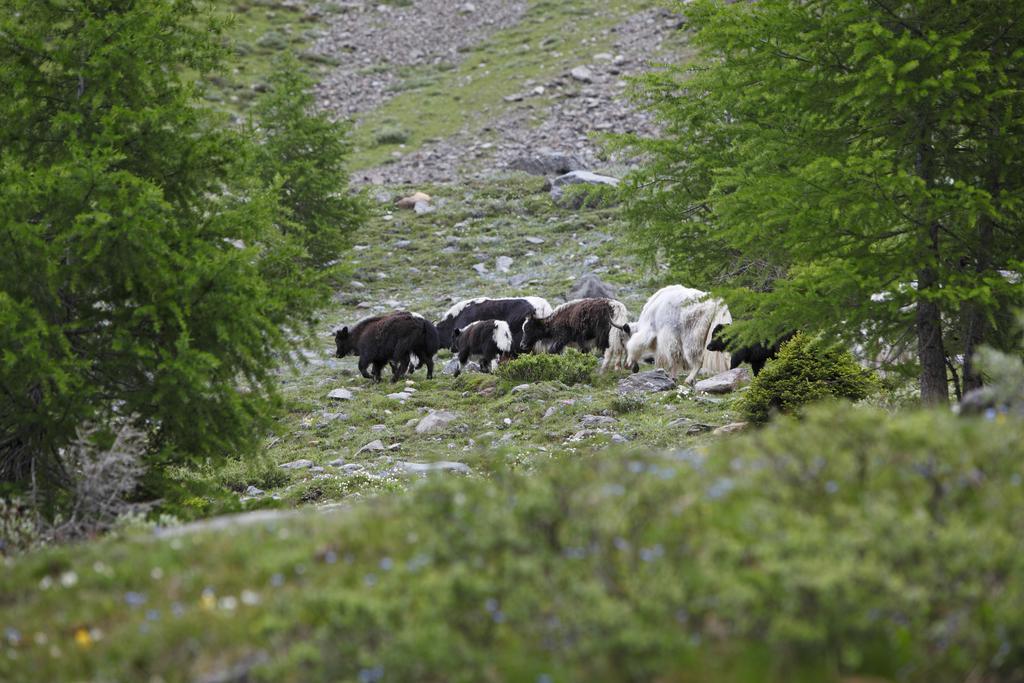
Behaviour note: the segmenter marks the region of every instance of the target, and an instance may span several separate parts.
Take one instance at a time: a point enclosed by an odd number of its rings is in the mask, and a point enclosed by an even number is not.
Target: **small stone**
[[[261,496],[265,494],[265,491],[260,489],[253,485],[249,485],[244,492],[246,496],[255,497]]]
[[[480,275],[484,275],[489,272],[485,264],[481,262],[473,265],[473,269]]]
[[[416,418],[412,418],[406,422],[405,425],[407,428],[411,428],[416,426],[418,424],[419,420]]]
[[[375,440],[366,444],[360,448],[356,451],[355,455],[360,455],[361,453],[368,452],[381,451],[385,450],[385,446],[381,440]]]
[[[570,76],[574,79],[581,82],[588,83],[593,82],[593,74],[590,69],[585,66],[580,66],[573,68],[570,72]]]
[[[620,444],[628,443],[629,439],[623,435],[616,433],[612,433],[611,440],[613,443]]]
[[[365,289],[366,285],[360,281],[354,280],[350,282],[350,286],[354,289]]]
[[[353,400],[353,394],[350,390],[343,388],[339,388],[333,390],[328,393],[327,398],[337,400]]]
[[[327,466],[332,467],[338,468],[342,467],[347,463],[343,457],[339,457],[327,463]]]
[[[399,240],[394,243],[394,247],[397,249],[406,249],[412,245],[412,240]]]
[[[511,426],[512,422],[511,418],[505,417],[507,418],[503,418],[502,423],[506,426]]]
[[[511,390],[511,393],[516,394],[525,391],[529,389],[531,385],[527,383],[526,384],[522,384],[514,386]]]
[[[379,432],[386,431],[387,427],[386,425],[382,424],[376,424],[371,426],[370,430],[374,432]]]
[[[551,406],[546,409],[542,419],[549,419],[560,411],[560,406]]]
[[[318,426],[322,427],[326,426],[335,421],[344,421],[349,419],[349,415],[346,413],[332,413],[328,412],[323,414],[318,422]]]
[[[525,241],[531,244],[536,245],[544,244],[545,240],[542,238],[534,236],[526,236]]]
[[[713,434],[718,435],[725,434],[729,434],[745,430],[749,426],[749,422],[736,422],[734,423],[726,424],[714,430]]]
[[[415,213],[419,215],[431,213],[435,210],[431,205],[423,201],[419,201],[414,204],[413,209]]]
[[[307,469],[313,466],[313,461],[306,459],[300,459],[282,464],[279,467],[283,469]]]
[[[387,394],[387,398],[400,401],[404,401],[411,398],[411,394],[405,391]]]
[[[507,273],[511,267],[514,261],[511,257],[505,256],[498,256],[496,259],[496,268],[498,272],[503,273]]]
[[[363,471],[365,469],[363,465],[356,463],[350,463],[342,466],[342,471],[346,474],[350,475],[359,472]]]
[[[619,421],[614,417],[598,415],[584,415],[580,420],[581,427],[586,428],[591,428],[615,424]]]

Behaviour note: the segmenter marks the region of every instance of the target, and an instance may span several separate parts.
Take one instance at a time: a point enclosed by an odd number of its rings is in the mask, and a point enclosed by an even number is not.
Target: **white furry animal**
[[[685,381],[692,384],[701,370],[712,373],[728,370],[730,366],[730,357],[728,353],[706,351],[716,325],[733,322],[727,307],[721,300],[709,299],[706,292],[677,285],[661,288],[647,300],[641,312],[637,325],[627,344],[627,364],[636,371],[642,358],[653,353],[656,366],[664,369],[676,378],[681,370],[688,373]]]

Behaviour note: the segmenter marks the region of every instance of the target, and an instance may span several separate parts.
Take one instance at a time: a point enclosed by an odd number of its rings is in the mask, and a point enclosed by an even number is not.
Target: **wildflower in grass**
[[[93,639],[88,629],[80,627],[74,631],[74,641],[81,649],[89,649],[93,644]]]

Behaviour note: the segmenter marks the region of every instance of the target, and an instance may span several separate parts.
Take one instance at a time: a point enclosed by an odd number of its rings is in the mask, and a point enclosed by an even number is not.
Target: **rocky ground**
[[[486,73],[490,62],[525,57],[521,82],[509,84],[496,105],[484,105],[476,118],[448,134],[395,148],[389,157],[355,173],[356,182],[378,184],[444,182],[467,177],[486,177],[511,169],[552,174],[565,168],[592,169],[604,163],[597,134],[633,132],[647,135],[655,130],[649,114],[637,110],[625,97],[629,79],[658,62],[679,56],[662,50],[667,39],[678,38],[683,18],[642,1],[629,8],[581,10],[573,22],[604,22],[590,34],[585,31],[562,43],[558,24],[545,16],[544,3],[526,3],[520,0],[482,0],[462,3],[445,0],[417,0],[407,3],[384,4],[356,1],[340,3],[343,10],[331,14],[313,49],[338,64],[324,76],[317,92],[322,107],[373,129],[387,127],[372,115],[391,99],[423,84],[438,84],[439,88],[470,83],[476,74],[457,71],[464,60],[471,59]],[[438,100],[424,98],[420,105],[427,111]],[[533,19],[528,31],[516,23]],[[417,134],[414,117],[409,136]]]

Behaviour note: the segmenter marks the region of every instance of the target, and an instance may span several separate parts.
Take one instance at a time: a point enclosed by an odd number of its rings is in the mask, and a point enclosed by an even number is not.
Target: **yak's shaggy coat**
[[[482,372],[490,372],[496,368],[498,361],[510,358],[513,348],[513,336],[508,324],[500,320],[487,320],[475,322],[460,330],[455,330],[453,344],[456,350],[459,365],[454,373],[457,377],[465,364],[472,358],[478,358]]]
[[[528,315],[543,318],[551,314],[552,308],[547,301],[539,297],[529,297],[492,299],[484,297],[465,300],[454,305],[446,311],[437,325],[441,345],[454,351],[454,330],[463,329],[473,322],[485,320],[500,320],[508,323],[513,336],[513,346],[511,354],[518,354],[523,323]]]
[[[384,364],[390,364],[393,372],[392,381],[396,381],[408,371],[413,362],[427,365],[427,378],[433,378],[433,358],[439,348],[437,331],[434,325],[417,314],[406,312],[398,312],[364,319],[350,328],[344,327],[335,333],[336,356],[340,358],[351,353],[359,356],[358,370],[365,377],[380,381]],[[372,366],[372,375],[366,371]]]
[[[620,302],[612,299],[588,298],[568,302],[559,306],[547,318],[528,317],[523,324],[523,331],[520,347],[523,351],[541,344],[548,353],[558,354],[567,346],[573,346],[585,352],[595,348],[604,352],[602,371],[622,366],[630,333],[628,309]]]
[[[725,302],[709,299],[706,292],[677,285],[672,285],[658,290],[645,304],[627,346],[627,363],[636,372],[641,358],[653,353],[656,366],[664,369],[675,378],[681,371],[687,373],[686,382],[691,384],[701,370],[712,374],[730,369],[730,354],[707,351],[706,347],[711,341],[713,331],[717,325],[730,323],[732,319]]]

